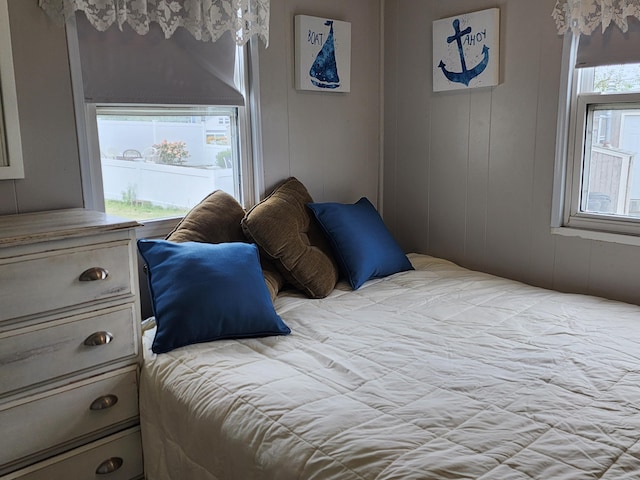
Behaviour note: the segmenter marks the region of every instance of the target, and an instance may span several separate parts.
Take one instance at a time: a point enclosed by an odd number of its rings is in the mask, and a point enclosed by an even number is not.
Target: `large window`
[[[570,225],[633,233],[640,218],[640,94],[640,65],[626,65],[593,67],[578,71],[578,91],[576,99],[575,130],[572,166],[570,209],[568,219]]]
[[[68,36],[79,133],[85,205],[90,208],[140,221],[158,236],[175,225],[175,221],[214,190],[224,190],[244,204],[252,204],[257,188],[254,173],[253,139],[260,137],[254,130],[258,122],[251,122],[251,82],[257,80],[249,75],[250,52],[255,52],[256,45],[237,47],[233,37],[227,33],[215,42],[198,41],[186,30],[178,28],[168,40],[158,25],[152,22],[146,35],[139,35],[126,25],[120,31],[115,24],[104,32],[96,30],[82,14],[77,14]]]
[[[558,160],[565,168],[562,216],[558,226],[572,227],[584,230],[640,235],[640,64],[597,65],[574,69],[577,48],[573,39],[573,55],[566,56],[571,63],[566,78],[569,85],[567,104],[568,128],[558,134],[568,138]],[[599,62],[606,63],[606,58],[600,51]]]
[[[138,220],[143,220],[182,216],[210,192],[220,189],[242,200],[240,174],[241,168],[238,132],[238,107],[204,107],[102,106],[98,104],[95,108],[105,208],[107,213]]]

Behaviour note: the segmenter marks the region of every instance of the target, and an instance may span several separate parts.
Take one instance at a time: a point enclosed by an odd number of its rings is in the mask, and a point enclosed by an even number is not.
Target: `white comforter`
[[[371,479],[478,479],[487,480],[640,479],[640,307],[585,296],[562,294],[471,271],[429,256],[409,255],[416,270],[369,282],[354,293],[343,283],[326,299],[312,301],[296,294],[280,294],[275,307],[292,330],[291,336],[198,344],[156,356],[147,349],[141,377],[140,405],[146,471],[148,480]],[[144,336],[147,347],[154,333]]]

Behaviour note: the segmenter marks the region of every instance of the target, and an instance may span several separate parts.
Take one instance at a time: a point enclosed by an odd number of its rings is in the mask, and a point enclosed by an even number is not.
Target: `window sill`
[[[637,246],[640,246],[640,236],[625,234],[605,232],[567,227],[551,227],[551,234],[572,237],[577,237],[589,240],[591,240],[614,243]]]
[[[159,238],[164,237],[170,233],[173,229],[182,219],[182,217],[177,218],[164,219],[152,220],[140,220],[141,226],[136,229],[137,238]]]

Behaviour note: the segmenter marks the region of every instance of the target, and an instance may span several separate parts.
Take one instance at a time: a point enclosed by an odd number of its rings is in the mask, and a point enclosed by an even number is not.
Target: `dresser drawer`
[[[139,339],[135,325],[135,304],[126,304],[62,319],[0,333],[0,363],[2,370],[0,377],[0,395],[45,381],[121,359],[137,355]],[[97,340],[105,340],[110,337],[112,341],[102,344],[90,345],[93,334],[97,334]]]
[[[0,454],[0,466],[15,462],[28,456],[33,456],[52,448],[59,444],[63,444],[128,420],[135,420],[138,415],[137,376],[135,367],[111,372],[18,401],[0,405],[0,425],[2,425],[2,436]]]
[[[130,294],[135,291],[132,282],[130,245],[128,241],[115,242],[42,252],[8,258],[0,261],[0,306],[0,321],[77,305],[99,299],[106,299],[117,295]],[[93,268],[99,268],[94,275],[86,274],[83,278],[82,273]]]
[[[100,477],[110,480],[126,480],[142,478],[143,466],[140,433],[139,428],[138,427],[115,434],[53,458],[1,477],[0,480],[95,480]],[[109,470],[115,468],[112,473],[98,474],[100,468]]]

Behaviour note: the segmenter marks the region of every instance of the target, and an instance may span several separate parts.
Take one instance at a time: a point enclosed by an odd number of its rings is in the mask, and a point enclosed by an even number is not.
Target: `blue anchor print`
[[[471,33],[472,29],[468,27],[460,32],[460,23],[459,19],[454,19],[453,24],[455,34],[447,38],[447,43],[457,42],[462,68],[462,72],[454,72],[448,71],[445,67],[445,63],[441,60],[438,66],[442,71],[446,78],[453,82],[461,83],[468,87],[471,80],[480,75],[485,69],[489,60],[489,49],[485,44],[482,50],[483,58],[478,65],[471,69],[467,69],[466,61],[462,44],[462,37]]]

